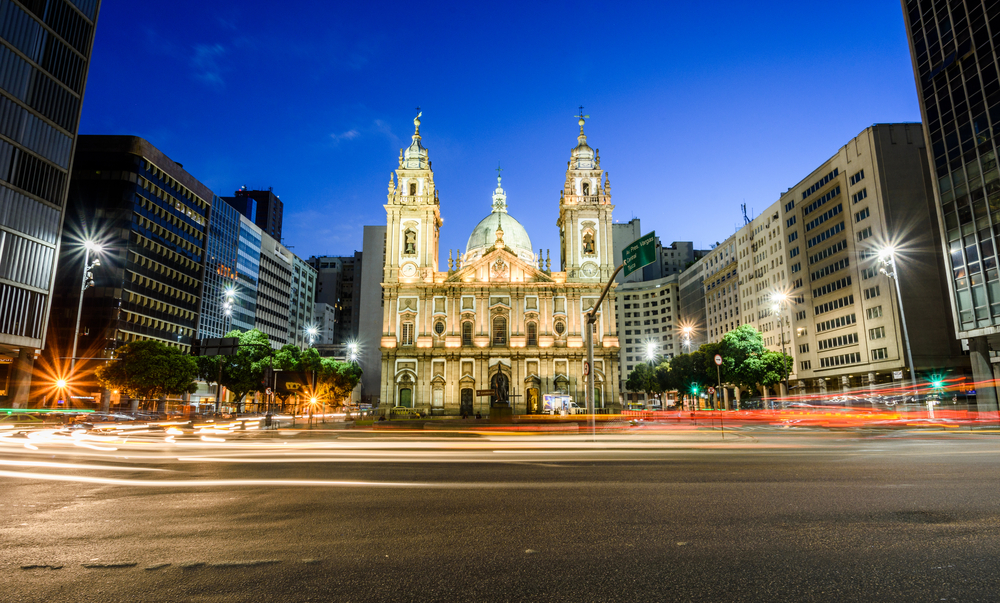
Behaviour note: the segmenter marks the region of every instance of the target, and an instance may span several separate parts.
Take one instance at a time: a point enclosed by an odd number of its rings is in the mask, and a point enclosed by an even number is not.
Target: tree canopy
[[[271,348],[268,335],[256,329],[243,332],[236,330],[230,331],[226,337],[239,339],[240,348],[234,356],[197,356],[198,376],[208,383],[220,383],[233,393],[236,402],[240,403],[247,394],[264,390],[265,373],[270,364]],[[221,365],[221,380],[218,378]]]
[[[102,386],[112,390],[117,390],[135,399],[146,400],[156,399],[169,395],[178,395],[197,391],[194,381],[198,375],[198,365],[192,357],[184,354],[178,349],[157,341],[147,340],[132,342],[118,349],[114,358],[96,371],[97,380]]]

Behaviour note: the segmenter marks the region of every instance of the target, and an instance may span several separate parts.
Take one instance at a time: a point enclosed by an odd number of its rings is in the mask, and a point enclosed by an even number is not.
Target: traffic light
[[[699,390],[698,385],[694,384],[692,384],[691,389],[691,393],[697,395]]]
[[[190,354],[193,356],[201,356],[201,339],[193,338],[191,342],[191,347]]]

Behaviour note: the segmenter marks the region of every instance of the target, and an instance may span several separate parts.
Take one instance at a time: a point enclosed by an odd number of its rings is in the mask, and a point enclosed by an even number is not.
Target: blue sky
[[[616,221],[641,218],[644,231],[655,230],[664,242],[690,239],[703,248],[726,237],[741,223],[740,203],[759,212],[873,122],[920,121],[900,3],[845,0],[834,5],[809,2],[490,3],[264,2],[257,0],[104,1],[101,8],[80,130],[82,134],[130,134],[145,137],[218,194],[229,195],[240,186],[273,188],[285,203],[284,238],[298,255],[346,255],[362,247],[362,224],[384,224],[386,186],[400,149],[409,143],[416,106],[423,110],[421,133],[433,163],[443,219],[442,262],[450,249],[463,248],[474,225],[489,212],[498,161],[502,166],[510,213],[524,224],[535,247],[558,251],[558,199],[570,150],[576,143],[576,107],[585,105],[588,138],[611,176]]]

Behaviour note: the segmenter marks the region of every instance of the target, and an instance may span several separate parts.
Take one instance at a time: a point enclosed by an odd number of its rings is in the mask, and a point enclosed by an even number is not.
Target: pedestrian
[[[476,419],[478,420],[482,418],[481,413],[482,412],[478,411],[476,413]]]

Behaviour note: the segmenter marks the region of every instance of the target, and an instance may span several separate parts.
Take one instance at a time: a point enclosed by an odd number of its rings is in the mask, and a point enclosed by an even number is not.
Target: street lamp
[[[782,350],[782,362],[785,369],[785,382],[786,388],[785,393],[786,397],[790,393],[789,372],[789,368],[785,356],[784,324],[784,318],[781,313],[781,306],[790,300],[788,294],[784,292],[774,292],[771,297],[773,304],[772,309],[774,313],[778,318],[779,328]]]
[[[878,260],[884,265],[879,271],[894,281],[902,328],[903,332],[914,395],[916,395],[917,384],[915,368],[913,361],[909,337],[904,313],[897,268],[895,261],[895,249],[891,246],[879,250],[878,255]]]
[[[230,285],[225,288],[223,295],[222,306],[223,315],[222,336],[225,337],[231,325],[231,319],[235,303],[235,299],[237,294],[235,286]],[[221,381],[223,356],[219,355],[217,359],[218,365],[217,393],[215,407],[216,413],[220,412],[221,408],[222,386]]]
[[[687,349],[690,353],[691,338],[693,327],[689,326],[683,326],[681,330],[683,338],[683,344]]]
[[[359,349],[357,342],[349,342],[347,346],[348,350],[348,358],[350,362],[357,362]]]
[[[96,257],[91,261],[90,257],[92,253],[96,254],[102,252],[102,246],[92,241],[88,240],[84,242],[85,252],[83,269],[75,331],[74,333],[71,359],[70,374],[74,371],[77,358],[77,352],[84,292],[89,288],[94,286],[94,281],[93,268],[100,266],[100,260]]]
[[[304,330],[306,334],[309,338],[309,344],[310,346],[314,344],[315,339],[318,335],[320,331],[318,327],[314,326],[307,326]]]

